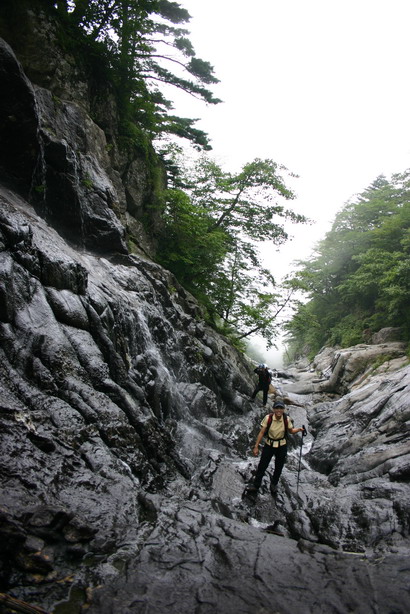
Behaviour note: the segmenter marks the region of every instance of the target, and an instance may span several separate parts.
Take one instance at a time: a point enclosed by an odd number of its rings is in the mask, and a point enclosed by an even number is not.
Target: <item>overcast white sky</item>
[[[309,256],[314,245],[329,229],[335,214],[355,194],[360,193],[380,174],[390,175],[410,167],[410,0],[254,0],[179,0],[191,15],[190,37],[198,56],[210,62],[221,82],[212,91],[225,102],[216,106],[197,104],[188,96],[177,114],[202,118],[198,125],[211,136],[213,148],[212,154],[226,169],[235,170],[255,157],[271,158],[301,176],[293,185],[298,199],[292,203],[294,209],[316,220],[316,225],[291,232],[298,238],[278,251],[271,247],[267,253],[270,268],[278,278],[290,270],[292,260]]]
[[[211,136],[213,148],[212,154],[226,169],[235,170],[255,157],[272,158],[300,176],[294,185],[298,198],[293,203],[294,208],[317,221],[317,226],[300,229],[299,238],[278,253],[272,250],[272,269],[288,269],[292,258],[308,256],[313,245],[328,230],[335,214],[349,198],[365,189],[379,174],[390,175],[410,167],[410,0],[254,0],[179,0],[192,16],[188,29],[198,56],[211,62],[221,83],[212,89],[225,102],[215,106],[198,103],[187,97],[181,113],[202,119],[197,125]]]

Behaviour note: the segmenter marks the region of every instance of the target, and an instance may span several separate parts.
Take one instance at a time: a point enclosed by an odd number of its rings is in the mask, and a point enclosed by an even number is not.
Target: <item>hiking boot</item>
[[[242,499],[252,503],[255,503],[257,497],[258,489],[258,488],[253,485],[248,485],[245,489],[242,495]]]
[[[247,486],[246,491],[249,493],[255,493],[255,495],[258,491],[258,487],[257,487],[253,484],[251,484]]]

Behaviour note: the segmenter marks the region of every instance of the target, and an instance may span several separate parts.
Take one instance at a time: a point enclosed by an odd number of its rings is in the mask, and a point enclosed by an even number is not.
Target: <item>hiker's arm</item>
[[[294,434],[295,434],[299,432],[303,432],[304,429],[302,428],[290,428],[288,429],[289,433]]]
[[[253,454],[256,456],[258,456],[259,452],[259,446],[260,444],[266,429],[266,427],[262,427],[258,434],[253,450]]]

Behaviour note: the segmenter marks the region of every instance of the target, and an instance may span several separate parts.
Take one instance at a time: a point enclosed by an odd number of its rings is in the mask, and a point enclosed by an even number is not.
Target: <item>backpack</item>
[[[276,440],[269,437],[268,432],[269,434],[269,429],[271,425],[274,413],[275,412],[273,412],[269,414],[268,421],[265,432],[266,437],[271,441],[280,441],[280,439]],[[284,424],[285,428],[285,433],[283,438],[281,438],[281,439],[286,438],[287,440],[288,432],[288,417],[286,413],[283,413]]]
[[[259,371],[259,376],[260,382],[264,385],[270,385],[270,384],[272,380],[272,375],[270,371],[264,369]]]

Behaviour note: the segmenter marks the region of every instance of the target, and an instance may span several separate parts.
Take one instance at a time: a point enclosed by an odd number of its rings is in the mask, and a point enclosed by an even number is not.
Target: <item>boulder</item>
[[[388,327],[380,330],[372,335],[371,339],[371,343],[376,345],[391,342],[398,342],[402,341],[403,337],[403,332],[401,328],[397,327]]]

